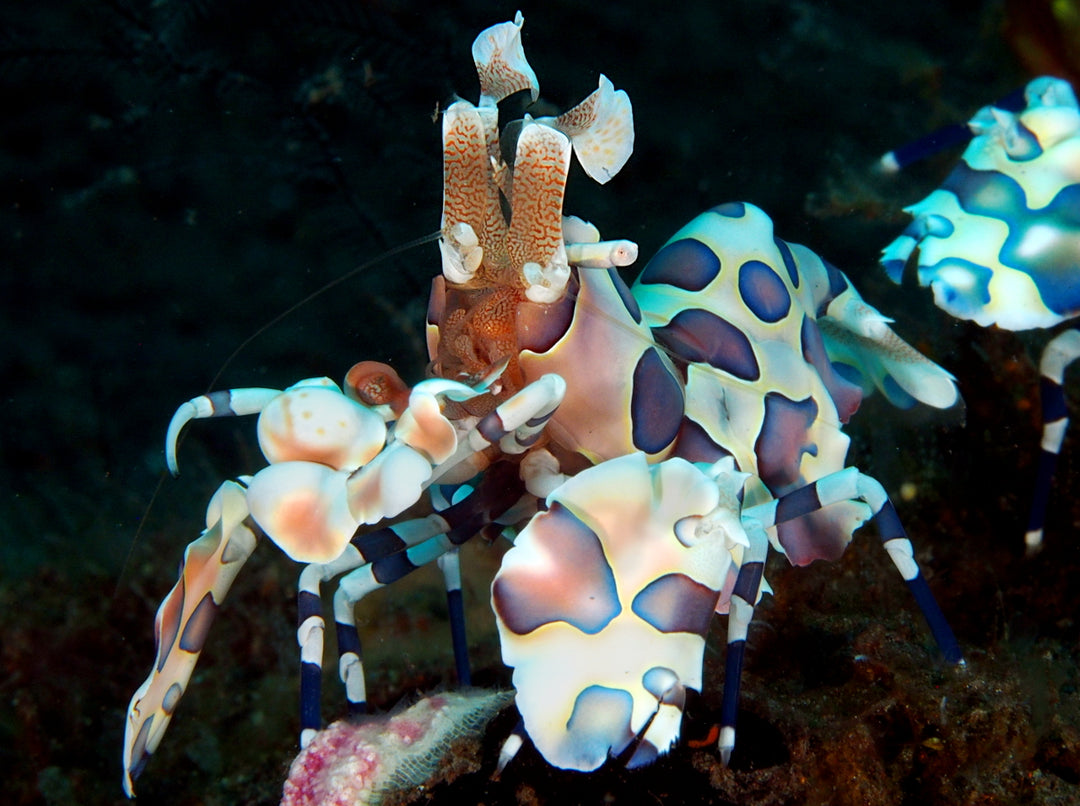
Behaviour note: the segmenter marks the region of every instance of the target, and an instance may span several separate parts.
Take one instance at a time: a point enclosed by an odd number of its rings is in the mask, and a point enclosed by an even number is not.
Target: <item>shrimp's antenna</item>
[[[237,346],[224,361],[211,381],[207,389],[207,393],[213,390],[214,386],[236,357],[254,340],[298,309],[324,293],[364,271],[382,262],[418,246],[438,240],[441,236],[441,232],[434,232],[409,241],[391,249],[357,266],[348,272],[332,280],[289,307],[264,324]],[[118,595],[121,583],[125,576],[131,561],[131,557],[168,474],[163,470],[159,476],[158,481],[129,544],[113,593],[114,601]],[[184,439],[182,433],[177,444]]]
[[[251,342],[294,312],[319,296],[360,273],[382,262],[418,246],[436,241],[442,236],[438,231],[417,238],[399,245],[359,265],[350,271],[332,280],[286,309],[260,327],[237,346],[224,361],[208,385],[207,393],[213,390],[215,385],[233,361]]]

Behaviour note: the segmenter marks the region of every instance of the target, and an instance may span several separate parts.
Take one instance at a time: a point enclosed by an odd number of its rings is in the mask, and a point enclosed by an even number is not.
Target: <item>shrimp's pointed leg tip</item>
[[[723,766],[728,768],[735,743],[735,728],[731,726],[724,726],[720,732],[720,737],[718,743],[718,749]]]
[[[504,741],[500,751],[496,769],[493,775],[493,780],[498,780],[506,767],[510,763],[520,750],[524,743],[524,739],[521,733],[516,730]]]

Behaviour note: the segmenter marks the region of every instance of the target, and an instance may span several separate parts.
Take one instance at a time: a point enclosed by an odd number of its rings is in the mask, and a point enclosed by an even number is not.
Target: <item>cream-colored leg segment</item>
[[[249,519],[244,488],[229,480],[223,484],[211,500],[207,513],[207,530],[186,549],[179,580],[162,602],[155,619],[156,658],[150,675],[134,694],[127,712],[123,755],[124,789],[130,798],[134,796],[134,782],[159,744],[188,683],[215,615],[242,566],[257,544],[256,532]]]

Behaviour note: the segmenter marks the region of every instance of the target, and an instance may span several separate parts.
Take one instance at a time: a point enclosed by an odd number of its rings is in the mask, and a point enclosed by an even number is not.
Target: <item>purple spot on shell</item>
[[[634,446],[647,454],[657,454],[674,441],[679,431],[684,405],[682,386],[662,360],[655,347],[650,347],[642,355],[634,371],[630,410],[632,422],[632,439]]]
[[[201,651],[218,608],[211,593],[207,592],[193,611],[184,627],[179,640],[179,648],[184,651],[192,653],[197,653]]]
[[[684,417],[681,424],[674,454],[691,462],[701,462],[711,464],[732,454],[722,446],[713,441],[701,425],[688,418]]]
[[[137,779],[141,774],[149,760],[150,753],[145,749],[156,717],[152,713],[143,723],[132,745],[131,757],[135,760],[129,769],[129,773],[132,780]]]
[[[182,687],[179,683],[173,683],[166,691],[162,699],[162,709],[166,714],[171,715],[174,711],[184,691]]]
[[[715,206],[708,211],[729,218],[743,218],[746,214],[746,205],[742,202],[727,202]]]
[[[576,275],[572,274],[565,296],[557,302],[546,304],[526,302],[518,306],[516,322],[519,348],[539,354],[547,353],[566,334],[573,320],[579,285]]]
[[[778,237],[774,237],[774,243],[780,254],[792,284],[795,289],[799,288],[800,282],[800,277],[797,264],[788,243]]]
[[[639,284],[668,284],[692,292],[701,291],[718,276],[721,270],[721,263],[719,257],[710,247],[693,238],[683,238],[667,244],[649,261],[638,280]]]
[[[667,325],[653,329],[654,336],[658,342],[689,362],[703,362],[743,380],[756,381],[760,376],[760,368],[750,340],[738,327],[712,312],[697,308],[681,310]]]
[[[838,296],[846,290],[849,284],[845,275],[835,266],[826,260],[822,259],[822,263],[826,269],[827,275],[829,282],[829,296],[822,304],[822,309],[824,309],[830,301]],[[818,313],[820,316],[823,310]]]
[[[639,323],[643,320],[640,308],[636,300],[633,296],[629,288],[623,280],[615,268],[608,269],[608,274],[614,289],[619,296],[621,301],[635,323]]]
[[[788,314],[791,306],[791,297],[782,279],[772,268],[762,261],[750,260],[740,265],[738,284],[740,296],[749,310],[760,320],[769,323],[778,322]]]
[[[593,685],[583,690],[576,698],[572,712],[567,722],[567,728],[575,749],[575,756],[589,759],[597,766],[610,755],[619,755],[635,737],[630,728],[633,700],[628,691]]]
[[[635,596],[631,608],[636,615],[662,633],[693,633],[706,636],[720,593],[682,574],[673,573],[664,575],[650,583]]]
[[[845,424],[860,406],[862,397],[862,388],[838,373],[828,358],[820,331],[815,321],[804,315],[801,331],[802,350],[804,359],[816,369],[836,407],[840,421]]]
[[[818,407],[815,401],[809,397],[800,401],[794,401],[776,392],[768,392],[765,397],[765,410],[761,430],[755,445],[755,453],[758,458],[758,475],[775,495],[782,495],[800,483],[801,476],[799,466],[803,453],[816,455],[817,445],[808,440],[808,432],[818,413]]]
[[[614,575],[606,559],[598,535],[559,501],[554,501],[548,510],[533,518],[520,540],[529,535],[527,545],[537,561],[505,567],[495,579],[492,589],[492,605],[507,628],[518,635],[524,635],[548,623],[563,621],[588,634],[596,634],[621,612]]]
[[[797,566],[805,566],[816,560],[835,561],[841,556],[851,539],[851,533],[841,524],[833,520],[828,509],[810,513],[798,519],[779,524],[777,528],[778,539],[790,563]]]
[[[160,611],[160,621],[155,624],[157,651],[157,658],[156,667],[159,672],[163,669],[167,657],[172,650],[178,634],[184,607],[184,600],[186,593],[186,587],[182,574],[176,586],[162,603]]]

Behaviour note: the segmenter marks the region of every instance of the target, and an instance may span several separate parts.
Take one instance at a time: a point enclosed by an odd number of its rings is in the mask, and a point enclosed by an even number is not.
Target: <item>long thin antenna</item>
[[[237,346],[222,364],[208,386],[206,393],[213,391],[215,385],[236,357],[254,340],[298,309],[329,290],[373,266],[418,246],[438,240],[441,235],[439,231],[409,241],[382,253],[329,282],[286,309],[264,324]],[[169,474],[164,470],[160,473],[157,483],[129,544],[113,593],[113,600],[118,596],[121,583],[130,564],[132,555],[153,507]],[[184,437],[182,433],[177,443],[178,448]]]
[[[233,361],[251,342],[295,311],[319,296],[363,271],[388,259],[418,246],[436,241],[441,237],[441,232],[434,232],[409,241],[387,251],[327,283],[320,288],[297,302],[264,324],[238,345],[222,364],[208,385],[207,392],[213,391],[215,385]]]

